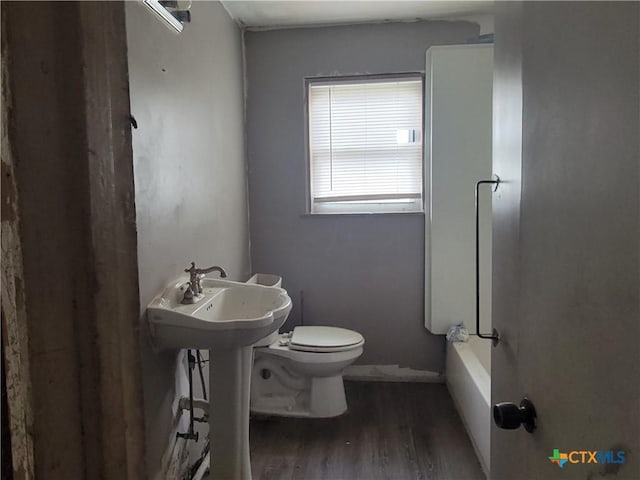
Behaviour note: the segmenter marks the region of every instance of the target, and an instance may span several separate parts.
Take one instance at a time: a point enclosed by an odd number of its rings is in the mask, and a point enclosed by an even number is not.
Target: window
[[[308,132],[310,213],[348,213],[409,212],[422,211],[423,169],[422,131],[423,120],[422,77],[418,74],[392,77],[368,77],[333,79],[314,79],[308,81]]]

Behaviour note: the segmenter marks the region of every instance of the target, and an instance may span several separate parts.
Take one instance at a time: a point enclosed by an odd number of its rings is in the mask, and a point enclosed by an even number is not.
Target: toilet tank
[[[282,283],[282,279],[280,276],[272,274],[256,273],[250,279],[246,281],[246,283],[262,285],[272,287],[281,287]]]

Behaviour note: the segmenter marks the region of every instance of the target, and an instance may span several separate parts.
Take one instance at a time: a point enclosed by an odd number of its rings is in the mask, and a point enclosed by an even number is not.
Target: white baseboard
[[[345,369],[343,376],[344,380],[367,381],[404,382],[443,383],[445,379],[444,375],[438,372],[434,372],[421,370],[417,370],[397,365],[351,365]]]

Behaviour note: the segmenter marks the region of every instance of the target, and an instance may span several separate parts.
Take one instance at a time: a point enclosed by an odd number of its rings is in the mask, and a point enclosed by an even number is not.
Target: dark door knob
[[[494,422],[499,428],[506,429],[518,429],[522,424],[527,432],[532,433],[536,427],[536,411],[534,405],[526,396],[521,402],[519,406],[511,402],[505,402],[499,403],[493,406],[493,416]]]

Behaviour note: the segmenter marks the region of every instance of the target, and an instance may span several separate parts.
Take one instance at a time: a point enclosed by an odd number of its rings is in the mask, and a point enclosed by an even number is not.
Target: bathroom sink
[[[147,309],[148,317],[154,339],[158,346],[164,348],[198,348],[202,349],[223,348],[231,348],[251,345],[280,328],[286,319],[291,309],[291,301],[285,290],[274,287],[223,280],[205,278],[201,280],[204,298],[194,304],[181,304],[186,287],[187,277],[180,277],[168,287],[150,303]]]
[[[250,380],[253,356],[253,344],[282,327],[293,305],[285,289],[274,286],[259,285],[265,282],[265,278],[252,277],[251,284],[210,278],[201,278],[202,295],[196,303],[182,304],[190,277],[182,276],[166,288],[147,307],[148,320],[155,343],[162,348],[192,348],[209,350],[209,381],[211,395],[209,403],[209,441],[212,447],[209,479],[214,480],[251,480],[249,437],[249,422]]]

